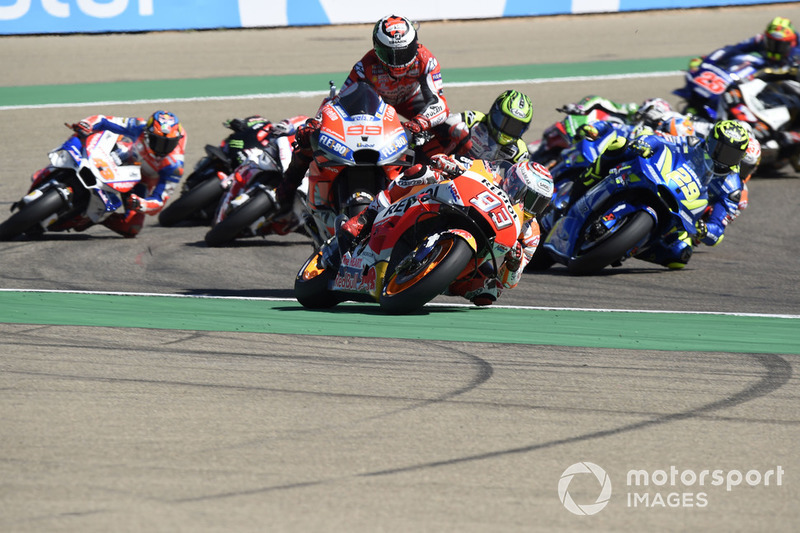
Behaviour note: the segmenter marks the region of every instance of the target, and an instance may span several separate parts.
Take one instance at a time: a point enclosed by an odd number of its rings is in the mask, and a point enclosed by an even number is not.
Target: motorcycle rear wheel
[[[219,178],[213,176],[187,191],[163,209],[159,214],[159,222],[161,226],[170,227],[190,218],[195,214],[204,209],[210,210],[212,215],[220,199],[224,193],[224,189]]]
[[[308,259],[299,272],[295,279],[294,290],[295,297],[300,304],[309,309],[321,309],[330,308],[336,306],[340,301],[336,294],[328,289],[328,283],[332,275],[329,271],[321,266],[322,251],[318,251]]]
[[[431,300],[444,292],[448,287],[466,267],[473,256],[473,250],[465,240],[454,235],[444,235],[421,261],[414,261],[404,266],[403,259],[386,280],[380,299],[380,304],[383,310],[392,314],[410,313],[418,310]]]
[[[42,221],[59,212],[65,205],[65,201],[57,189],[50,189],[40,197],[30,203],[25,205],[8,219],[0,225],[0,241],[7,241],[12,239],[25,233]]]
[[[577,275],[586,275],[598,272],[615,261],[623,258],[629,250],[645,239],[655,226],[655,221],[648,213],[641,211],[633,214],[620,224],[620,227],[587,252],[570,260],[567,266],[570,274]]]
[[[261,189],[254,189],[252,197],[242,204],[236,207],[220,222],[212,227],[205,236],[205,241],[208,246],[217,247],[226,245],[237,238],[243,231],[262,216],[269,216],[276,208],[275,204],[267,192]]]

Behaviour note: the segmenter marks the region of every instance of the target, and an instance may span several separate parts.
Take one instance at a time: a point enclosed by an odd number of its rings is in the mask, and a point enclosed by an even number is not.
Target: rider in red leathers
[[[177,117],[172,113],[165,111],[157,111],[148,118],[122,118],[99,115],[91,116],[73,124],[67,124],[78,136],[86,137],[95,132],[106,130],[122,135],[131,141],[127,148],[117,153],[123,164],[140,163],[142,180],[130,193],[123,195],[124,204],[127,209],[126,213],[113,213],[103,221],[104,225],[123,236],[129,238],[135,237],[142,229],[145,215],[157,215],[162,209],[183,175],[186,134]],[[34,181],[40,180],[49,168],[38,172],[34,176]]]
[[[443,93],[441,74],[438,61],[426,47],[418,42],[417,32],[410,20],[405,17],[391,15],[382,18],[375,25],[373,31],[373,49],[367,52],[362,59],[355,64],[343,85],[342,90],[359,81],[371,84],[384,100],[395,108],[399,114],[410,119],[402,124],[411,135],[430,131],[443,147],[449,145],[448,126],[444,123],[449,114],[449,108]],[[291,163],[285,174],[284,180],[276,191],[280,210],[290,208],[294,192],[300,184],[312,160],[310,137],[319,133],[320,121],[313,117],[296,130],[296,145]]]
[[[465,297],[478,306],[492,305],[504,290],[516,287],[526,266],[530,261],[540,241],[540,231],[537,217],[541,216],[549,204],[554,190],[553,182],[549,170],[539,164],[525,159],[513,164],[509,161],[472,160],[468,157],[439,154],[432,157],[430,165],[418,164],[410,167],[406,173],[392,182],[389,187],[381,192],[365,211],[344,221],[337,232],[340,246],[344,249],[368,234],[377,215],[395,202],[423,186],[456,177],[475,165],[483,167],[490,171],[496,185],[505,191],[513,204],[519,204],[524,220],[515,247],[508,252],[495,270],[491,262],[485,262],[480,265],[476,276],[469,280],[452,284],[446,294]]]

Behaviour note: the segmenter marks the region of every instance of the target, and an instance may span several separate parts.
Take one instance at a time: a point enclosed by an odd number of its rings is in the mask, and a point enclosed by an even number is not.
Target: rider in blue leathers
[[[762,58],[764,63],[757,67],[779,68],[794,65],[800,60],[800,46],[798,46],[798,36],[790,20],[782,17],[776,17],[769,22],[764,32],[755,36],[735,44],[722,47],[704,56],[693,58],[689,64],[689,72],[696,71],[704,60],[727,69],[735,66],[729,64],[734,57],[749,54]]]
[[[692,236],[676,227],[665,235],[661,242],[637,258],[675,269],[684,268],[692,256],[692,247],[701,244],[715,246],[722,241],[727,225],[740,214],[739,204],[744,184],[739,175],[739,164],[745,155],[749,140],[749,133],[738,121],[724,120],[716,123],[705,139],[694,136],[676,136],[660,134],[646,134],[630,139],[621,132],[615,131],[618,125],[605,122],[595,122],[589,135],[611,135],[596,163],[581,175],[575,185],[580,194],[607,175],[610,169],[637,156],[649,157],[658,143],[670,143],[680,146],[690,157],[708,195],[708,207],[696,221],[697,234]]]

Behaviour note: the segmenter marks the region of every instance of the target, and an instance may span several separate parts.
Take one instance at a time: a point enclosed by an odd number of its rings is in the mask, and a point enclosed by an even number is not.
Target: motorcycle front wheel
[[[639,211],[629,216],[618,224],[613,230],[595,243],[579,242],[576,249],[592,244],[586,252],[582,252],[569,261],[568,268],[569,273],[575,275],[585,275],[598,272],[607,266],[627,256],[628,252],[638,244],[644,242],[655,226],[655,221],[647,212]]]
[[[341,301],[338,296],[327,288],[332,275],[327,269],[323,267],[321,262],[322,252],[318,251],[307,260],[296,277],[294,287],[294,291],[295,297],[300,304],[309,309],[323,309],[333,307]]]
[[[196,213],[200,213],[204,209],[209,211],[212,217],[216,207],[225,191],[219,178],[213,176],[187,191],[164,208],[159,214],[158,220],[161,226],[170,227],[190,218]]]
[[[227,245],[238,237],[243,231],[254,223],[262,216],[269,216],[276,208],[275,204],[267,192],[262,189],[254,189],[250,198],[242,204],[236,207],[221,221],[210,229],[204,238],[207,246],[216,247]]]
[[[399,314],[410,313],[418,310],[435,297],[443,293],[466,267],[473,256],[473,250],[465,240],[454,235],[444,235],[428,252],[423,258],[414,258],[418,250],[412,251],[407,257],[400,261],[395,269],[387,278],[380,299],[381,308],[390,314]]]
[[[49,189],[40,197],[30,203],[25,205],[8,219],[0,225],[0,241],[7,241],[25,233],[35,226],[35,225],[57,213],[65,206],[65,200],[57,189]]]

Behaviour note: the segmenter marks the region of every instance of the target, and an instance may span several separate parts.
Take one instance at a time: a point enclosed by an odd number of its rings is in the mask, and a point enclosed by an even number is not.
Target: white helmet
[[[554,191],[554,184],[549,170],[539,163],[525,160],[512,165],[506,172],[499,186],[506,192],[513,203],[522,205],[523,212],[530,217],[535,217],[541,215],[549,204]]]
[[[665,100],[661,98],[652,98],[644,101],[635,114],[635,120],[642,121],[647,125],[655,129],[672,111],[671,105]]]

